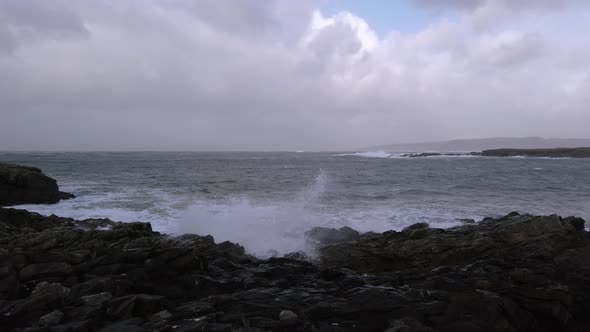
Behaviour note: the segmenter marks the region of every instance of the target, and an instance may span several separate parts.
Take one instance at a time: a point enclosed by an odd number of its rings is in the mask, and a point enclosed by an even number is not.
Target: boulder
[[[323,245],[346,242],[359,240],[360,236],[360,233],[352,228],[346,226],[338,229],[332,228],[319,227],[315,227],[310,230],[305,232],[306,239],[313,245]]]
[[[55,180],[43,174],[40,169],[32,167],[0,163],[0,206],[6,206],[24,204],[53,204],[58,202],[63,199],[67,199],[74,198],[74,195],[68,193],[60,192],[57,184]]]
[[[55,310],[50,313],[43,316],[39,319],[39,325],[42,326],[53,326],[59,324],[62,319],[64,315],[61,311],[57,310]]]
[[[50,263],[32,264],[25,267],[19,272],[20,279],[24,281],[36,279],[40,279],[48,277],[65,277],[72,273],[72,268],[70,264],[64,263],[59,262],[57,263]]]

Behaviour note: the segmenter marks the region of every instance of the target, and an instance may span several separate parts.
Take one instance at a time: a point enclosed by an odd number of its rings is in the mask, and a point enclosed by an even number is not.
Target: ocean
[[[103,218],[126,222],[141,221],[151,223],[154,230],[170,234],[193,233],[204,235],[210,234],[218,241],[228,240],[242,244],[251,253],[262,257],[307,249],[303,232],[315,226],[336,227],[349,226],[360,231],[375,231],[398,230],[417,222],[428,222],[434,227],[450,227],[461,224],[460,219],[476,219],[504,215],[512,211],[535,214],[575,215],[590,220],[590,159],[508,158],[477,157],[472,156],[409,158],[377,151],[345,154],[339,153],[249,152],[94,152],[0,153],[0,161],[35,166],[57,180],[61,190],[74,193],[78,198],[53,205],[25,205],[17,207],[47,215],[54,214],[78,219]]]

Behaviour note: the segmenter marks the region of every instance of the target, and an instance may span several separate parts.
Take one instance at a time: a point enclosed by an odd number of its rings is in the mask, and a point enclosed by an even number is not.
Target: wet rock
[[[39,297],[49,296],[52,298],[63,298],[67,297],[70,292],[70,289],[58,283],[40,282],[42,283],[37,284],[31,295],[32,298]]]
[[[424,325],[415,319],[410,317],[407,317],[394,321],[390,326],[385,332],[437,332],[433,329]]]
[[[59,324],[62,319],[64,315],[61,311],[57,310],[55,310],[50,313],[40,317],[39,321],[39,325],[42,326],[53,326]]]
[[[576,228],[569,222],[561,219],[557,216],[535,217],[511,213],[505,217],[483,221],[476,225],[465,225],[446,230],[426,229],[421,225],[417,230],[415,225],[399,233],[385,233],[383,236],[363,239],[354,243],[347,243],[332,245],[320,249],[321,261],[324,266],[346,267],[363,272],[393,270],[420,266],[433,268],[444,265],[455,264],[467,264],[481,259],[494,258],[511,259],[530,258],[532,253],[540,258],[550,259],[564,250],[567,246],[584,242],[584,232]],[[418,237],[414,232],[421,231]]]
[[[112,298],[112,294],[108,292],[102,292],[104,293],[100,293],[92,295],[83,296],[82,295],[81,300],[85,303],[92,306],[96,305],[100,306],[104,303],[110,301]]]
[[[0,163],[0,206],[6,206],[24,204],[51,204],[56,203],[61,199],[66,199],[73,198],[74,195],[66,193],[60,192],[57,184],[55,180],[43,174],[40,169],[33,167]]]
[[[0,302],[0,326],[7,331],[213,331],[537,331],[543,332],[587,330],[590,326],[586,311],[590,304],[590,260],[590,240],[582,219],[513,214],[444,230],[428,227],[424,224],[413,225],[400,232],[391,231],[380,234],[360,235],[346,230],[336,237],[339,242],[318,246],[317,261],[310,262],[304,252],[261,260],[247,255],[241,246],[228,242],[216,244],[211,236],[188,235],[173,237],[156,233],[145,223],[122,224],[105,220],[80,223],[68,218],[46,217],[24,211],[0,208]],[[314,234],[334,234],[340,230],[323,229]]]
[[[299,317],[292,311],[288,310],[284,310],[280,312],[279,316],[279,320],[283,321],[294,320],[295,320]]]
[[[106,326],[99,330],[101,332],[143,332],[147,330],[142,327],[145,321],[140,318],[133,318],[121,321],[120,321]]]
[[[345,242],[358,240],[360,236],[359,232],[349,227],[343,227],[338,229],[332,228],[319,227],[315,227],[305,233],[306,238],[311,242],[317,244],[322,245]]]
[[[58,262],[60,263],[49,263],[35,264],[29,265],[23,268],[19,273],[21,280],[28,281],[26,280],[40,279],[48,277],[64,277],[69,275],[73,272],[71,265],[64,263]]]
[[[430,224],[424,222],[420,222],[406,227],[401,231],[404,232],[411,232],[415,230],[426,229],[430,228]]]
[[[161,296],[157,296],[146,294],[135,294],[113,299],[107,305],[108,308],[106,314],[116,319],[123,319],[133,317],[147,317],[164,309],[164,298]]]

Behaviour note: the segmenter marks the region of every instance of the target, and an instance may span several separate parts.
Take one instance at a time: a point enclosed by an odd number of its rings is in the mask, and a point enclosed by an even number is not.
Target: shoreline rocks
[[[564,148],[542,149],[500,149],[484,150],[481,154],[482,156],[503,157],[513,157],[517,156],[534,157],[566,158],[590,158],[590,147],[582,147],[578,148]]]
[[[55,180],[43,174],[39,168],[10,164],[0,163],[0,206],[6,206],[26,204],[53,204],[62,200],[74,198],[73,194],[61,192]]]
[[[590,236],[584,229],[584,219],[571,217],[519,215],[515,213],[449,229],[436,229],[420,223],[400,231],[358,236],[353,229],[317,229],[311,234],[328,236],[328,243],[318,247],[318,264],[305,260],[305,255],[295,254],[280,258],[260,259],[248,255],[240,245],[228,242],[216,243],[211,236],[186,235],[173,237],[153,232],[149,223],[116,223],[107,219],[78,221],[54,216],[47,217],[21,210],[0,208],[0,326],[8,331],[336,331],[585,331],[590,327],[587,311],[590,306]]]

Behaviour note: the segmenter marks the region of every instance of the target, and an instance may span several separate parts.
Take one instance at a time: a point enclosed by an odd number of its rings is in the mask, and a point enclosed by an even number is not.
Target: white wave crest
[[[268,257],[276,254],[281,255],[294,251],[305,250],[306,246],[304,235],[305,231],[322,223],[321,217],[313,212],[311,208],[321,196],[327,184],[327,175],[321,171],[313,183],[296,194],[291,201],[268,201],[258,202],[244,196],[232,197],[219,201],[211,200],[198,200],[187,208],[180,216],[177,223],[177,234],[192,233],[204,235],[211,234],[216,242],[225,241],[231,241],[241,244],[252,254],[262,257]]]
[[[389,158],[393,155],[384,151],[369,151],[367,152],[356,152],[356,153],[338,154],[333,156],[356,156],[360,157],[377,158]]]

